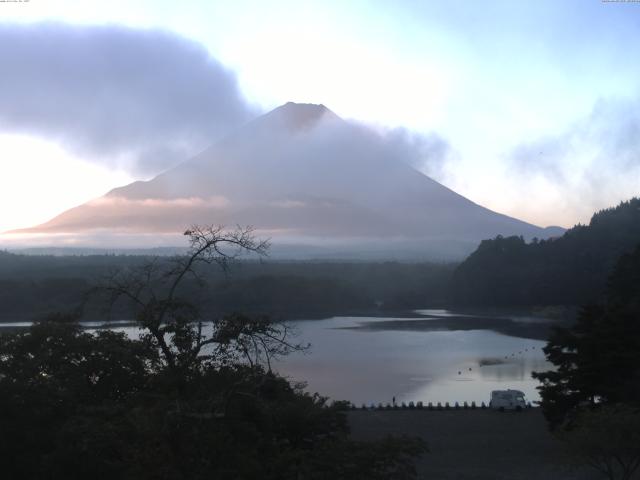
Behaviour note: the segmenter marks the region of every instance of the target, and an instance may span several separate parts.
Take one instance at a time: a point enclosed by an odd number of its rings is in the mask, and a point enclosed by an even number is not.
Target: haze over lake
[[[321,320],[301,320],[289,322],[295,333],[295,341],[304,344],[310,343],[311,347],[304,353],[297,352],[278,360],[273,368],[291,380],[306,382],[308,392],[318,392],[335,400],[347,400],[355,404],[390,403],[395,395],[397,402],[457,402],[488,402],[490,390],[511,388],[523,391],[530,402],[540,400],[536,387],[539,383],[531,377],[531,372],[549,370],[552,366],[545,360],[542,349],[546,342],[535,339],[511,336],[487,328],[482,318],[492,321],[497,319],[429,309],[416,311],[416,317],[352,317],[338,316]],[[116,321],[111,327],[117,331],[122,331],[132,338],[137,338],[139,331],[135,325],[118,326]],[[545,323],[549,320],[533,317],[509,316],[517,324]],[[467,325],[463,331],[455,324],[446,321],[468,317],[470,322],[477,322],[477,327]],[[3,323],[1,326],[27,327],[30,322]],[[90,329],[100,326],[99,322],[82,323]],[[439,325],[433,329],[425,328],[424,321]]]

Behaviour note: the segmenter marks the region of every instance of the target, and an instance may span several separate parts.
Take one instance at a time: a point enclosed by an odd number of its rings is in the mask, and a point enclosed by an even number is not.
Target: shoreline
[[[450,316],[445,318],[434,317],[409,320],[369,321],[365,321],[354,327],[341,327],[342,329],[353,330],[384,331],[413,331],[418,332],[443,331],[491,330],[508,336],[539,340],[547,340],[552,329],[562,324],[551,321],[544,323],[527,323],[505,318],[500,318],[461,316]]]
[[[525,309],[511,310],[480,310],[462,309],[450,310],[439,305],[437,308],[426,308],[411,310],[393,310],[385,311],[378,309],[320,313],[304,315],[271,315],[272,319],[277,322],[313,322],[338,317],[348,317],[356,319],[357,326],[337,327],[339,329],[369,331],[413,331],[417,332],[489,330],[512,337],[540,340],[547,340],[551,330],[555,327],[567,325],[568,321],[564,320],[535,316],[535,311]],[[133,327],[138,324],[133,320],[110,320],[103,321],[87,320],[78,322],[84,329],[97,329],[127,327]],[[0,331],[6,333],[26,329],[36,320],[30,319],[13,319],[0,322]],[[505,318],[506,315],[527,318],[529,314],[533,320]],[[206,323],[210,320],[202,320]]]

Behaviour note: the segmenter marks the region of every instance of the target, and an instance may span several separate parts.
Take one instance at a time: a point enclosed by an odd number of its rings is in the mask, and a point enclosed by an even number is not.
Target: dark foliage
[[[129,339],[123,334],[103,330],[93,335],[82,330],[74,317],[58,315],[36,323],[26,331],[0,336],[0,446],[3,474],[12,479],[191,479],[350,479],[415,478],[413,458],[426,450],[420,439],[390,438],[381,442],[361,443],[350,440],[343,404],[328,405],[325,398],[305,393],[271,371],[270,359],[304,347],[289,342],[286,326],[262,318],[235,314],[204,322],[198,308],[184,299],[183,285],[189,277],[204,285],[196,265],[217,264],[225,268],[236,250],[262,253],[266,244],[254,241],[249,229],[228,230],[194,227],[185,233],[192,244],[187,255],[160,262],[153,259],[113,273],[100,290],[114,302],[125,299],[132,307],[141,330],[140,339]]]
[[[452,278],[451,291],[452,301],[457,305],[492,306],[553,305],[582,305],[598,299],[604,290],[607,277],[620,256],[631,251],[640,241],[640,199],[634,198],[615,207],[595,213],[588,226],[579,225],[567,231],[562,237],[548,240],[537,240],[527,243],[520,237],[497,238],[483,241],[475,252],[459,265]]]
[[[631,480],[640,466],[640,409],[620,404],[601,405],[596,408],[586,409],[579,412],[574,420],[573,428],[559,432],[558,437],[565,442],[569,452],[579,463],[588,465],[610,480]]]
[[[601,305],[591,305],[583,308],[574,327],[556,329],[544,350],[549,360],[556,366],[556,370],[533,374],[543,383],[540,388],[543,412],[553,427],[571,419],[572,415],[582,406],[600,404],[615,404],[622,403],[640,406],[640,245],[634,252],[621,257],[609,280],[606,301]]]
[[[445,304],[447,288],[454,265],[425,263],[411,264],[392,262],[367,263],[321,262],[291,262],[238,260],[227,275],[214,266],[198,265],[200,277],[207,282],[204,288],[195,278],[187,278],[182,285],[182,294],[190,303],[197,304],[201,312],[211,315],[222,315],[236,311],[255,314],[266,314],[274,318],[295,318],[324,317],[339,314],[383,312]],[[84,304],[82,320],[104,320],[109,317],[103,308],[104,302],[97,298],[86,304],[85,293],[98,281],[113,272],[148,264],[154,257],[117,255],[70,256],[61,257],[17,255],[0,251],[0,321],[28,320],[43,316],[52,311],[67,311]],[[120,319],[132,318],[132,312],[124,303],[111,311],[111,318]],[[155,261],[161,264],[169,261],[169,257],[155,257]]]
[[[241,364],[219,352],[216,364],[191,364],[186,378],[179,382],[151,345],[143,340],[131,340],[115,332],[84,333],[75,323],[48,320],[37,323],[26,332],[0,337],[0,449],[3,459],[3,476],[14,479],[120,479],[190,479],[211,478],[232,479],[363,478],[414,478],[413,458],[425,450],[421,441],[406,439],[390,439],[376,443],[360,443],[349,440],[345,415],[339,405],[332,407],[320,396],[306,394],[261,366]]]

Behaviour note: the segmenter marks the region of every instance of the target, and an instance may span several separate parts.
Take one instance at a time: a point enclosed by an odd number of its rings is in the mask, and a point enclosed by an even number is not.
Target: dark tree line
[[[604,302],[584,306],[572,328],[556,328],[544,350],[547,358],[556,368],[551,371],[534,373],[534,377],[541,381],[542,410],[550,424],[578,457],[611,479],[630,479],[640,466],[640,244],[633,252],[622,256],[609,278]]]
[[[527,244],[521,237],[498,237],[492,240],[485,240],[454,272],[451,284],[451,300],[456,305],[483,306],[552,305],[582,305],[600,298],[605,288],[607,277],[620,256],[631,251],[640,241],[640,199],[635,198],[616,207],[596,212],[587,226],[579,225],[567,231],[562,237],[546,240],[535,240]]]
[[[136,340],[112,331],[85,332],[71,315],[52,315],[23,332],[0,335],[0,450],[3,476],[13,479],[211,479],[414,479],[413,458],[425,451],[425,445],[418,439],[396,438],[364,443],[351,440],[341,403],[329,405],[323,397],[306,393],[271,371],[271,358],[304,348],[292,341],[285,326],[264,318],[238,314],[204,320],[197,305],[184,298],[187,279],[204,282],[197,265],[216,264],[224,268],[236,254],[245,251],[263,253],[267,245],[256,241],[249,230],[225,231],[221,229],[195,227],[186,232],[192,245],[187,255],[161,262],[151,260],[115,272],[99,287],[107,300],[131,303],[141,334]]]
[[[606,294],[606,299],[603,303],[586,305],[582,309],[574,326],[556,329],[544,350],[549,360],[558,368],[554,371],[533,374],[542,382],[541,391],[543,411],[553,426],[566,422],[568,416],[577,408],[584,405],[627,403],[640,407],[640,245],[633,253],[622,256],[609,279]]]
[[[242,259],[226,274],[213,266],[198,265],[199,275],[207,282],[203,289],[195,278],[187,278],[183,283],[183,296],[211,315],[228,313],[240,310],[246,313],[267,314],[273,317],[294,318],[323,317],[339,314],[382,312],[444,304],[447,297],[447,287],[454,265],[450,264],[381,262],[288,262],[267,260],[263,262]],[[16,255],[0,251],[0,321],[29,320],[53,311],[65,310],[80,305],[85,299],[84,293],[99,280],[117,270],[131,268],[153,261],[160,264],[170,261],[170,257],[154,257],[117,255],[69,256],[61,257]],[[99,320],[107,318],[101,301],[84,304],[84,320]],[[112,317],[120,319],[131,318],[132,311],[121,306],[111,311]]]

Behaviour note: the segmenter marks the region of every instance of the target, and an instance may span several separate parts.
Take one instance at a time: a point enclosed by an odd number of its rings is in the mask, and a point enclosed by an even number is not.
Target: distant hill
[[[631,252],[640,242],[640,198],[634,198],[615,207],[596,212],[588,225],[577,225],[555,239],[527,242],[523,238],[514,236],[482,241],[477,250],[458,266],[453,276],[451,290],[452,302],[457,305],[482,306],[552,305],[556,304],[579,305],[596,301],[604,293],[607,278],[616,262],[622,255]]]
[[[181,246],[179,234],[192,224],[254,225],[260,235],[272,238],[275,252],[281,257],[287,256],[281,245],[289,245],[297,258],[313,258],[460,259],[467,255],[481,239],[501,234],[543,238],[557,233],[557,229],[547,230],[489,210],[468,200],[413,168],[383,136],[373,130],[343,120],[322,105],[288,103],[251,122],[195,157],[148,181],[141,181],[113,190],[106,195],[65,212],[46,223],[19,232],[41,234],[64,234],[81,240],[73,245],[147,248],[155,246]]]

